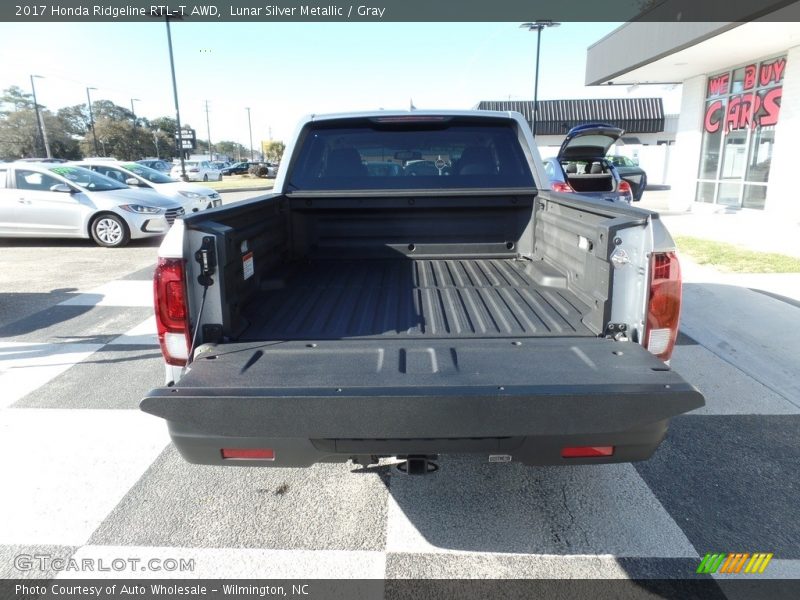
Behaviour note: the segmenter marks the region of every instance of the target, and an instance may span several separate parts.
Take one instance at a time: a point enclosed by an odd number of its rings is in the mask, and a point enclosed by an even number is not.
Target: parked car
[[[219,193],[209,188],[182,181],[178,181],[160,172],[145,166],[137,162],[78,161],[77,164],[135,188],[151,189],[165,197],[182,205],[187,214],[201,210],[221,205],[221,197]]]
[[[209,161],[198,161],[188,160],[184,162],[186,174],[190,181],[222,181],[222,172],[211,165]],[[182,170],[179,162],[173,166],[170,175],[175,179],[182,180]]]
[[[160,159],[144,159],[136,161],[136,162],[150,168],[166,174],[170,173],[173,167],[172,163],[168,161]]]
[[[639,201],[647,185],[647,176],[645,170],[640,167],[638,163],[628,157],[620,155],[606,156],[606,158],[615,168],[621,178],[629,183],[632,187],[633,197],[633,201]]]
[[[32,157],[30,158],[24,158],[18,159],[14,162],[20,162],[43,163],[64,163],[68,161],[66,159],[54,158],[40,158]]]
[[[122,247],[132,239],[164,235],[176,218],[184,214],[184,209],[180,204],[164,197],[152,190],[133,190],[124,184],[88,169],[74,165],[18,162],[0,165],[0,237],[28,237],[91,238],[99,245],[109,247]]]
[[[578,193],[584,196],[615,202],[629,203],[634,200],[631,184],[622,179],[613,164],[605,158],[609,148],[622,136],[624,130],[607,124],[597,123],[576,126],[568,132],[557,156],[544,159],[543,163],[553,191]]]
[[[221,171],[223,175],[247,174],[250,167],[257,163],[251,163],[246,161],[234,163],[224,168]]]

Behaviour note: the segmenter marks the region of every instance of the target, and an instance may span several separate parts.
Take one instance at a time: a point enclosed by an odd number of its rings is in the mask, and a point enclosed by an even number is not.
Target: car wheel
[[[204,182],[208,182],[209,179],[207,174],[204,174],[203,179]]]
[[[223,177],[222,173],[220,173],[218,177],[217,181],[222,181]]]
[[[130,239],[130,232],[128,227],[122,218],[112,214],[103,214],[94,219],[91,225],[91,234],[93,239],[98,245],[106,247],[121,247],[126,245]]]

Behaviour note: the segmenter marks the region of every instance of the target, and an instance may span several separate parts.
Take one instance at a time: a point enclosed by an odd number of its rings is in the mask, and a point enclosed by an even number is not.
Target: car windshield
[[[138,163],[127,163],[122,165],[123,168],[143,178],[152,183],[170,183],[175,182],[175,180],[164,174],[156,170]]]
[[[429,189],[534,187],[532,177],[512,124],[504,122],[485,123],[436,121],[400,124],[394,121],[360,121],[351,127],[321,126],[308,134],[289,179],[289,186],[295,190],[380,189]]]
[[[113,190],[128,189],[127,186],[110,178],[85,168],[74,166],[55,166],[48,169],[52,172],[68,180],[73,184],[89,191],[108,191]]]

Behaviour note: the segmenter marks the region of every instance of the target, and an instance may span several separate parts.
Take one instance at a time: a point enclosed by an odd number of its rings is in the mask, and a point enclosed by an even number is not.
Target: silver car
[[[184,208],[178,203],[164,198],[152,190],[132,190],[126,185],[87,169],[72,165],[25,163],[0,164],[0,237],[30,237],[91,238],[99,245],[109,247],[123,247],[129,240],[164,235],[176,218],[184,214]]]
[[[214,207],[220,206],[222,202],[220,194],[213,189],[199,185],[176,180],[162,173],[135,162],[87,160],[77,161],[74,164],[87,168],[135,188],[151,189],[168,198],[182,205],[187,214]]]

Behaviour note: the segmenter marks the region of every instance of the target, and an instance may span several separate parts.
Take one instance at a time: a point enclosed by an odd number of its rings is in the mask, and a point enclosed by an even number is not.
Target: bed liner
[[[566,337],[595,335],[580,321],[590,309],[568,290],[536,283],[531,276],[531,261],[516,259],[401,260],[318,260],[294,264],[260,284],[262,291],[242,313],[251,323],[238,339],[242,341],[304,339],[381,338],[435,338]]]

